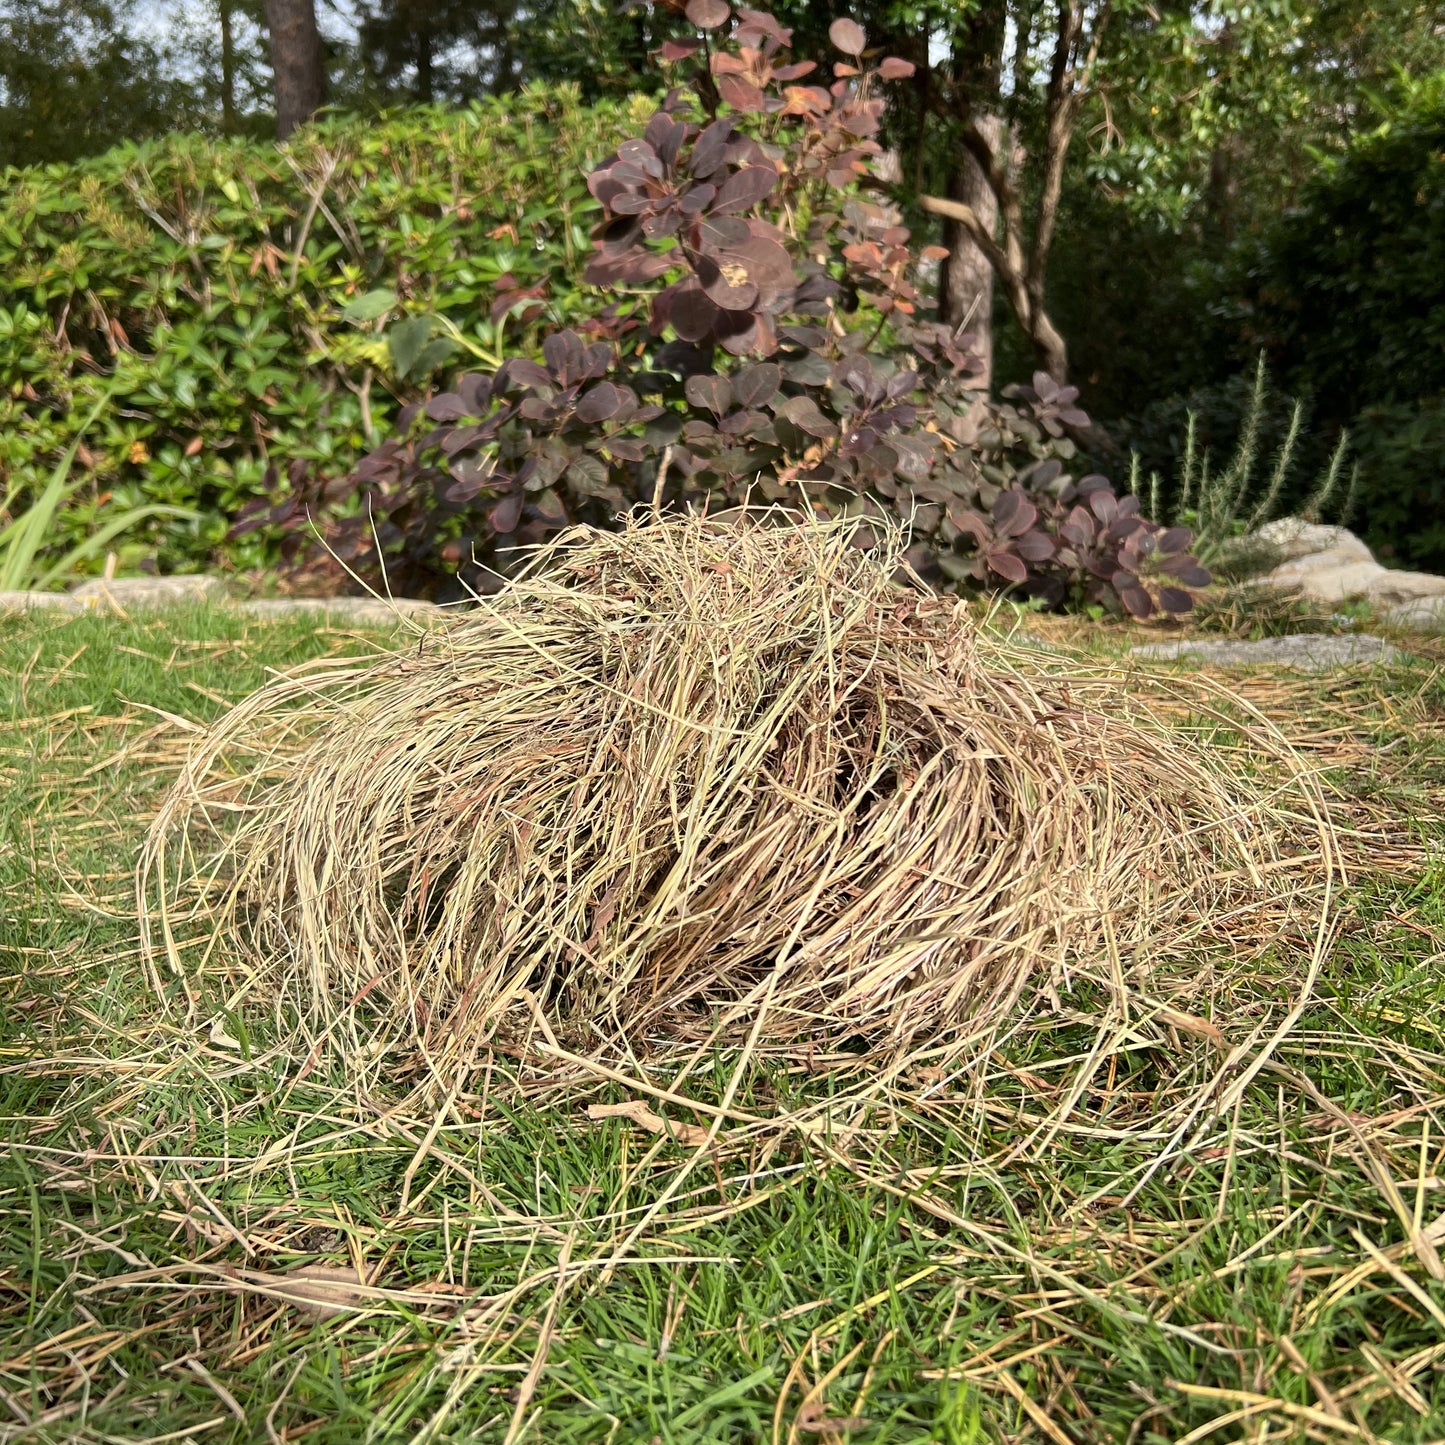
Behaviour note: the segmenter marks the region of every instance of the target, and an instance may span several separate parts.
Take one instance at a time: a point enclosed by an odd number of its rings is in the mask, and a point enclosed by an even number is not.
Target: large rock
[[[1383,639],[1369,635],[1295,634],[1252,641],[1190,639],[1138,646],[1131,649],[1134,656],[1158,660],[1192,660],[1218,666],[1243,666],[1283,668],[1315,672],[1348,665],[1392,663],[1406,656]]]
[[[1436,632],[1445,631],[1445,597],[1431,596],[1419,598],[1390,608],[1384,615],[1384,621],[1398,627],[1421,632]]]
[[[1374,557],[1365,543],[1343,527],[1312,524],[1297,518],[1287,517],[1265,524],[1253,534],[1254,541],[1262,545],[1281,564],[1300,558],[1325,554],[1337,555],[1344,561],[1374,562]]]
[[[1284,560],[1257,580],[1260,584],[1298,593],[1311,600],[1333,605],[1358,598],[1380,608],[1394,608],[1426,598],[1445,598],[1445,577],[1382,567],[1358,537],[1342,528],[1318,526],[1289,517],[1267,525],[1254,534],[1254,540]]]

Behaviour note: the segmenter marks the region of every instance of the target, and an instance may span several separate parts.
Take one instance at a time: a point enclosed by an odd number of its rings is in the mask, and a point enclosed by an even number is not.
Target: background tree
[[[511,0],[372,0],[361,13],[357,45],[368,78],[382,95],[401,94],[420,103],[462,99],[515,87],[531,75],[519,64],[518,41],[525,42],[526,28],[518,5]]]
[[[284,140],[320,108],[325,98],[325,72],[323,46],[317,22],[314,0],[264,0],[274,84],[277,136]]]
[[[129,9],[111,0],[9,0],[0,10],[0,166],[69,160],[130,138],[140,138],[202,119],[194,95],[186,85],[168,76],[168,60],[155,45],[133,34]]]

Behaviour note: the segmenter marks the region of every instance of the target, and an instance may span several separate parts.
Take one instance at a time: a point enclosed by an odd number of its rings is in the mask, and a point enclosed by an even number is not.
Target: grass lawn
[[[1208,1039],[1123,1020],[1103,1033],[1083,1011],[1030,1020],[966,1077],[918,1076],[825,1108],[837,1081],[826,1069],[759,1065],[738,1084],[715,1152],[705,1155],[623,1118],[589,1120],[585,1105],[637,1097],[635,1089],[504,1054],[429,1111],[300,1056],[262,1023],[160,1010],[137,947],[130,868],[148,817],[186,745],[185,722],[208,720],[278,667],[375,645],[379,638],[191,609],[139,617],[0,617],[0,1084],[7,1144],[0,1176],[0,1441],[646,1442],[1143,1442],[1445,1440],[1445,999],[1445,689],[1435,661],[1313,678],[1248,677],[1238,684],[1322,770],[1350,867],[1338,928],[1311,1003],[1262,1068],[1245,1079]],[[1229,1043],[1282,1011],[1311,939],[1282,933],[1250,983],[1216,992],[1214,1021]],[[280,1276],[303,1265],[354,1270],[348,1309],[319,1314]],[[680,1125],[700,1123],[729,1087],[731,1059],[698,1060],[684,1088],[704,1113],[649,1098]],[[1182,1120],[1181,1104],[1215,1078],[1216,1107]],[[768,1120],[801,1109],[817,1127],[776,1128]]]

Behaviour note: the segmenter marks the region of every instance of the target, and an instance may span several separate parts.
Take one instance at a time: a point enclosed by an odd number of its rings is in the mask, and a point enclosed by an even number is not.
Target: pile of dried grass
[[[932,1044],[946,1053],[979,1040],[1021,1004],[1081,984],[1172,1003],[1209,981],[1209,943],[1225,941],[1284,875],[1279,806],[1234,779],[1213,754],[1131,707],[1113,675],[1056,667],[978,627],[960,606],[896,587],[897,538],[865,556],[838,524],[779,527],[679,519],[609,534],[571,533],[501,596],[378,661],[314,667],[275,682],[224,716],[198,746],[155,822],[140,869],[147,938],[158,916],[173,967],[185,969],[178,919],[201,916],[228,938],[231,1000],[273,998],[295,1028],[354,1047],[368,1030],[448,1052],[536,1023],[579,1050],[746,1037],[758,1048],[866,1049],[877,1058]]]

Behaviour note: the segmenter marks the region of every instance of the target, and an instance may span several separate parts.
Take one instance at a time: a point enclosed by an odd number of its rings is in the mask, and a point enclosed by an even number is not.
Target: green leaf
[[[430,316],[416,316],[399,322],[387,331],[387,344],[397,373],[404,378],[410,376],[426,348],[435,326],[434,318]]]
[[[344,308],[341,314],[344,320],[357,323],[374,320],[396,307],[397,299],[395,291],[389,288],[378,288],[356,297]]]

